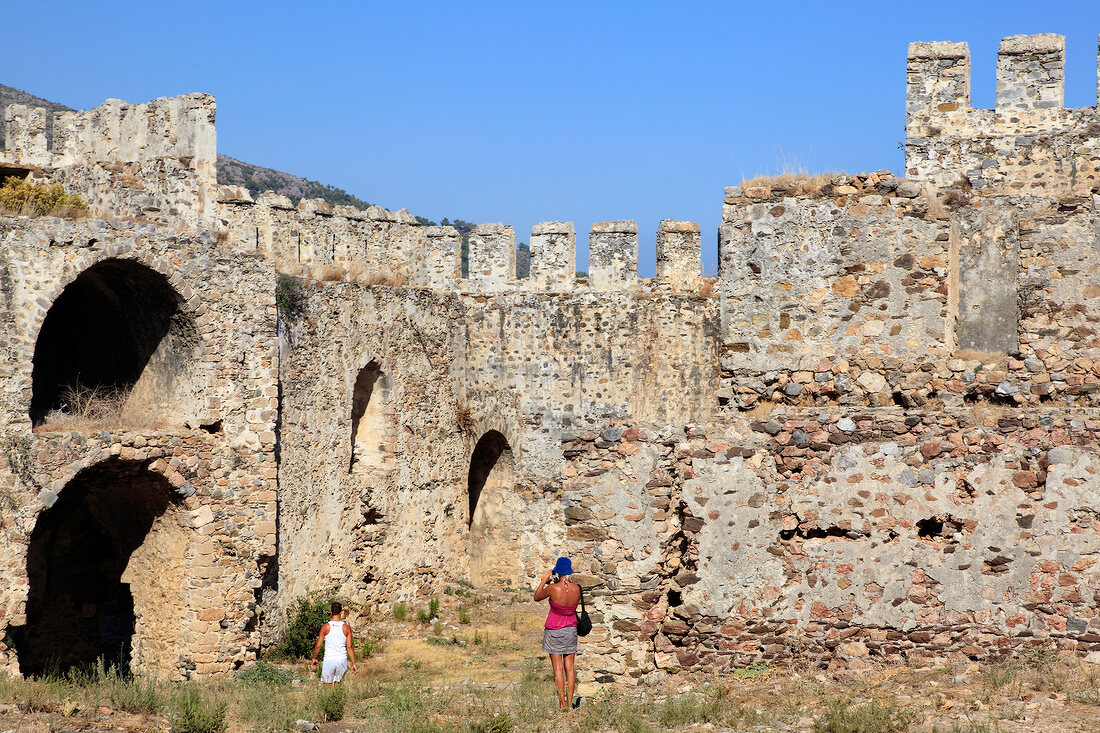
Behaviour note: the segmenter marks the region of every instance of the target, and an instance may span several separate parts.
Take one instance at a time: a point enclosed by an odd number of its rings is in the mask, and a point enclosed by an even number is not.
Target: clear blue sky
[[[218,150],[231,156],[336,185],[376,204],[436,219],[444,217],[511,223],[525,242],[534,223],[546,220],[574,220],[582,268],[587,256],[587,230],[593,221],[638,219],[643,274],[653,274],[655,228],[661,218],[698,220],[703,228],[705,268],[713,272],[723,186],[791,164],[812,171],[902,169],[906,46],[911,40],[969,41],[974,69],[972,92],[974,106],[993,106],[995,49],[1002,35],[1053,32],[1067,36],[1067,106],[1095,105],[1100,2],[1085,1],[756,2],[388,2],[384,3],[182,2],[74,2],[9,0],[4,5],[4,83],[73,107],[89,108],[112,96],[133,102],[199,90],[218,96]]]

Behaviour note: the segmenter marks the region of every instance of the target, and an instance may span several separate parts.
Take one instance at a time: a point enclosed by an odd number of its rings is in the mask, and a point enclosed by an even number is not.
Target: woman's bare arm
[[[534,597],[535,602],[547,598],[550,594],[549,586],[547,584],[551,576],[553,571],[551,570],[545,573],[535,590]]]

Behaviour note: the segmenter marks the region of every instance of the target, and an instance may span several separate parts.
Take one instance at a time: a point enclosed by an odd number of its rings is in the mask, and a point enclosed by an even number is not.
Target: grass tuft
[[[904,733],[910,730],[915,721],[914,716],[901,708],[891,701],[886,703],[873,702],[861,705],[849,704],[839,700],[833,700],[825,714],[814,721],[814,733]]]
[[[172,729],[174,733],[224,733],[227,728],[226,717],[227,701],[223,699],[211,699],[211,696],[203,694],[195,684],[187,684],[177,691],[171,702],[171,711]]]
[[[347,691],[343,685],[335,685],[330,687],[322,687],[317,694],[316,699],[319,717],[326,721],[338,721],[343,719],[348,699]]]

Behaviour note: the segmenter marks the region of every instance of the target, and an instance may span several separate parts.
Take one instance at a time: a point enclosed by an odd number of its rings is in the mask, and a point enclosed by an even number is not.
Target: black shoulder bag
[[[578,615],[577,628],[577,634],[581,637],[586,636],[592,631],[592,622],[585,609],[583,593],[583,587],[578,583],[578,587],[580,590],[580,604],[581,608]]]

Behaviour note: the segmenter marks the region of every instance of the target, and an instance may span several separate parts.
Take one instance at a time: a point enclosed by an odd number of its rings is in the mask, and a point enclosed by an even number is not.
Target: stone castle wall
[[[95,126],[118,117],[119,153],[83,141],[79,161],[63,120],[56,151],[43,150],[32,111],[12,109],[2,166],[72,185],[90,197],[102,222],[9,219],[0,262],[0,425],[10,459],[0,476],[19,507],[4,514],[4,563],[14,573],[0,592],[7,628],[23,629],[44,567],[50,567],[72,501],[102,509],[113,501],[100,487],[116,481],[147,504],[149,527],[122,571],[140,619],[169,578],[189,583],[154,655],[149,636],[135,636],[133,665],[169,676],[227,673],[275,638],[286,608],[308,588],[334,589],[375,612],[398,600],[438,594],[441,583],[462,578],[488,585],[527,586],[559,554],[571,554],[595,613],[582,676],[628,680],[680,669],[724,670],[758,660],[807,659],[826,667],[859,667],[869,658],[998,656],[1038,642],[1080,652],[1099,648],[1096,493],[1100,463],[1099,235],[1090,110],[1062,110],[1060,37],[1006,38],[999,60],[997,110],[970,110],[966,44],[913,44],[909,51],[906,179],[886,173],[834,177],[818,187],[760,180],[724,192],[717,279],[701,278],[699,225],[668,220],[658,223],[656,277],[639,278],[637,222],[600,222],[589,231],[589,278],[577,280],[573,224],[547,221],[532,229],[530,278],[516,279],[514,228],[483,223],[469,237],[469,276],[460,274],[460,236],[452,227],[421,227],[408,212],[365,211],[221,187],[180,147],[212,139],[213,101],[192,97],[76,115],[93,126],[79,141],[115,140]],[[127,384],[127,404],[163,405],[150,425],[95,431],[49,430],[49,376],[67,375],[41,325],[67,308],[66,284],[105,285],[118,295],[155,280],[182,305],[162,324],[165,335]],[[138,198],[115,174],[145,186],[146,223],[130,223]],[[140,128],[161,107],[189,122]],[[154,185],[143,178],[173,161],[188,161]],[[80,328],[62,331],[80,345]]]
[[[47,145],[45,109],[12,104],[5,110],[5,143],[0,153],[0,175],[17,174],[64,184],[70,193],[79,193],[90,205],[94,214],[193,227],[200,226],[214,211],[217,196],[216,167],[215,99],[207,94],[194,94],[157,99],[145,104],[130,105],[113,99],[92,110],[57,113],[53,121],[52,148]]]
[[[995,110],[978,109],[970,107],[970,55],[967,43],[912,43],[908,52],[906,122],[906,176],[944,188],[960,183],[983,194],[1032,194],[1050,197],[1061,195],[1091,195],[1100,181],[1100,116],[1096,108],[1064,109],[1064,37],[1052,34],[1006,37],[1000,45],[997,58]]]
[[[79,569],[101,540],[127,534],[126,513],[139,502],[165,505],[142,545],[119,570],[133,594],[134,614],[145,631],[134,648],[134,668],[170,678],[225,673],[255,658],[259,647],[258,601],[276,552],[277,475],[275,456],[278,381],[273,270],[259,258],[230,258],[211,236],[178,235],[130,222],[0,218],[0,375],[0,439],[6,458],[0,465],[3,512],[0,561],[5,570],[0,590],[0,612],[9,641],[25,633],[28,645],[60,645],[40,652],[47,656],[95,636],[96,630],[66,629],[69,619],[44,620],[27,626],[35,592],[47,593],[58,607],[76,603],[84,618],[98,618],[105,601],[91,589],[82,597],[54,585],[62,569],[42,558],[37,528],[56,520],[62,536],[90,532],[65,562]],[[66,328],[55,316],[74,318],[96,301],[79,302],[67,313],[63,294],[87,273],[113,297],[129,295],[118,272],[161,279],[180,297],[174,319],[187,325],[179,331],[195,338],[170,352],[172,329],[149,359],[129,395],[140,400],[117,421],[91,426],[53,427],[48,419],[33,429],[28,410],[48,359],[78,359],[75,348],[57,355],[38,352],[49,331]],[[109,492],[98,505],[106,515],[95,516],[96,505],[72,505],[74,486],[94,475],[96,486],[112,486],[115,497],[133,489],[133,500],[117,507]],[[8,671],[19,672],[13,648],[0,643],[0,664]],[[82,568],[90,576],[97,567]]]

